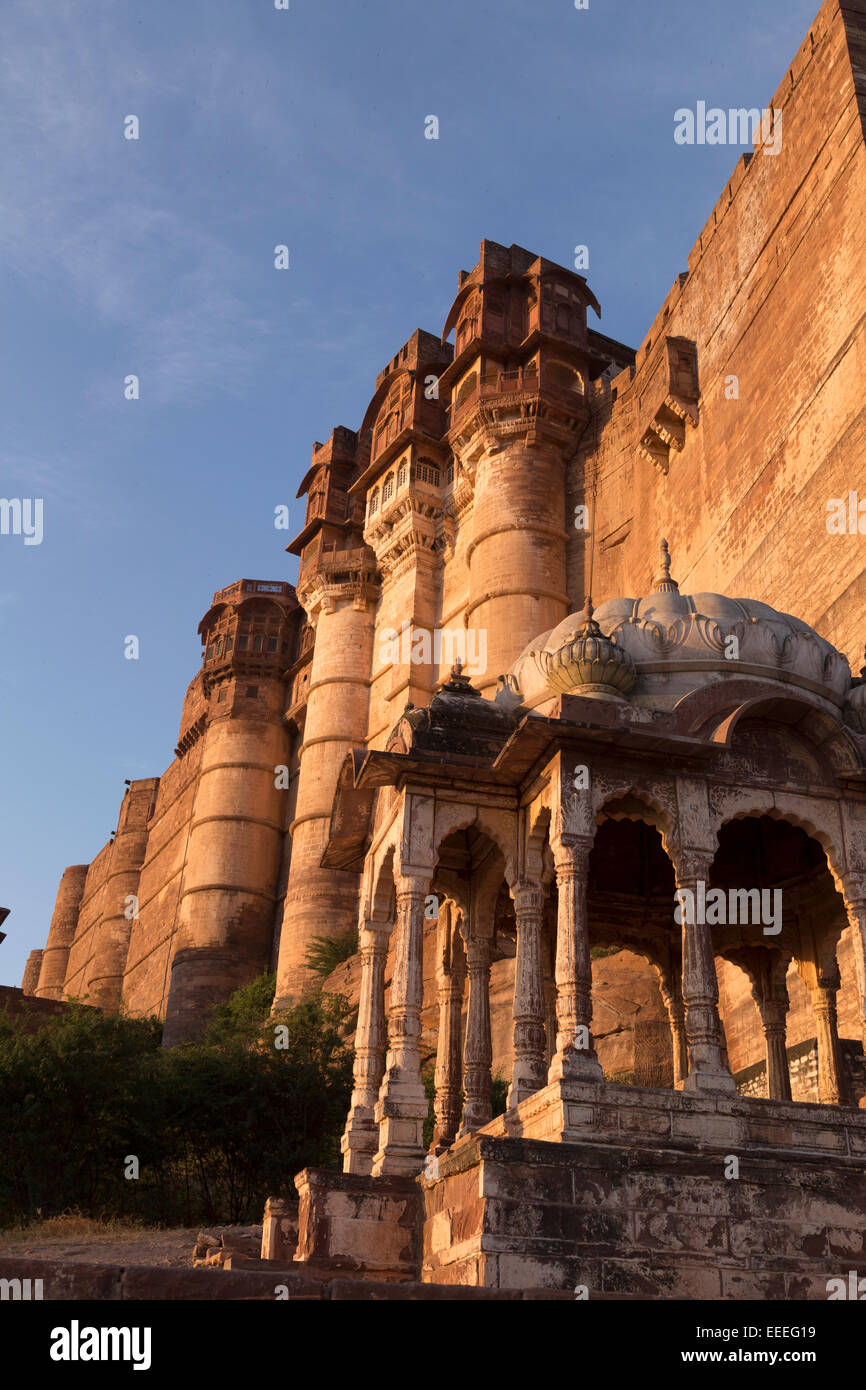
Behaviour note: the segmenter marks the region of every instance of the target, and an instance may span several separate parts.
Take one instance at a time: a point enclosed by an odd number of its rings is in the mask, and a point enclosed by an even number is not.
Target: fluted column
[[[511,1086],[508,1097],[508,1107],[512,1108],[544,1086],[547,1081],[544,977],[542,953],[542,939],[544,896],[541,885],[523,881],[512,893],[515,905],[517,944],[513,1007],[514,1028],[513,1037],[514,1061]]]
[[[786,1044],[788,1001],[787,996],[784,1000],[777,998],[766,998],[758,1002],[766,1044],[767,1090],[768,1099],[791,1100],[792,1096]]]
[[[442,1154],[455,1142],[460,1122],[462,1095],[461,1057],[462,1008],[466,974],[466,959],[459,931],[449,922],[448,960],[441,973],[438,986],[439,1024],[435,1080],[433,1153]]]
[[[698,910],[698,903],[704,901],[704,894],[698,894],[698,883],[708,883],[711,864],[711,858],[696,854],[682,856],[675,866],[682,930],[683,975],[682,990],[685,1009],[685,1025],[689,1054],[689,1071],[681,1089],[687,1090],[736,1092],[735,1082],[725,1062],[721,1041],[721,1022],[718,1010],[719,994],[710,926],[697,918],[705,915]]]
[[[864,1053],[866,1055],[866,874],[849,874],[844,883],[844,893],[845,903],[852,930],[852,938],[858,993],[861,1031]],[[860,1101],[861,1108],[866,1108],[866,1095]]]
[[[354,1061],[354,1085],[346,1129],[341,1141],[344,1172],[370,1175],[379,1140],[375,1111],[384,1071],[386,1032],[384,1007],[385,985],[385,971],[391,923],[368,919],[363,923],[359,936],[359,950],[361,958],[361,981]]]
[[[592,1042],[592,979],[586,896],[592,840],[575,837],[558,841],[554,846],[558,899],[555,977],[557,990],[557,1047],[549,1072],[549,1081],[569,1079],[603,1081],[603,1074]]]
[[[492,1118],[492,1050],[489,997],[491,943],[488,937],[479,935],[464,924],[469,980],[469,997],[464,1052],[463,1081],[465,1098],[460,1136],[473,1132],[489,1123]]]
[[[425,899],[430,889],[430,877],[400,876],[396,881],[397,931],[396,955],[391,990],[388,1030],[389,1048],[386,1060],[386,1069],[375,1110],[375,1119],[379,1127],[379,1142],[372,1169],[373,1175],[398,1174],[414,1175],[421,1170],[424,1161],[423,1126],[429,1109],[421,1074],[420,1049],[423,972],[423,930]]]
[[[818,1098],[820,1103],[832,1105],[844,1104],[847,1097],[847,1085],[842,1065],[837,1026],[836,996],[839,985],[839,980],[825,975],[819,977],[817,982],[810,990],[816,1026],[818,1074]]]
[[[659,982],[670,1025],[673,1068],[673,1088],[680,1088],[688,1075],[688,1051],[685,1024],[685,1013],[682,992],[681,972],[677,969],[673,969],[669,980],[663,979]]]

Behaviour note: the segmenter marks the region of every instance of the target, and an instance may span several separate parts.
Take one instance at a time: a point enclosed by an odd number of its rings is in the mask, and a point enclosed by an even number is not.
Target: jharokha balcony
[[[537,365],[498,373],[476,382],[473,388],[470,381],[464,384],[456,399],[446,410],[449,432],[462,423],[481,402],[525,395],[534,395],[543,391],[546,396],[566,408],[574,406],[575,402],[585,400],[584,384],[580,372],[561,363],[545,364],[539,369]]]

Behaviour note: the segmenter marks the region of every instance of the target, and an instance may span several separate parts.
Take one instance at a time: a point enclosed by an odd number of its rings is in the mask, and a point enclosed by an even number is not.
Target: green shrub
[[[340,1137],[352,1090],[352,1058],[344,1037],[351,1014],[345,999],[319,994],[276,1018],[268,1018],[274,977],[261,977],[216,1010],[204,1041],[168,1050],[161,1048],[161,1026],[154,1020],[133,1019],[73,1005],[37,1033],[27,1033],[19,1020],[0,1015],[0,1226],[19,1224],[73,1209],[93,1219],[123,1218],[165,1225],[257,1220],[267,1194],[290,1191],[293,1175],[304,1166],[338,1166]],[[138,1158],[139,1178],[125,1177],[129,1156]]]

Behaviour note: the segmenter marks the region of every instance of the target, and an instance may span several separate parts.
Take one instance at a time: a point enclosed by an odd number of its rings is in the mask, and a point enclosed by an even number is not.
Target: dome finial
[[[653,593],[664,592],[679,593],[678,582],[671,577],[671,559],[668,541],[663,536],[660,541],[660,569],[653,581]]]
[[[594,614],[595,610],[591,596],[585,598],[583,632],[586,634],[599,634],[600,630],[599,626],[594,620]]]

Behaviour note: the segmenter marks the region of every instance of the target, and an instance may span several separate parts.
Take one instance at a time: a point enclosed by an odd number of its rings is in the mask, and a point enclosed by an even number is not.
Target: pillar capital
[[[541,914],[543,910],[545,897],[544,890],[541,884],[525,877],[509,889],[515,906],[515,911],[518,916],[533,914]]]
[[[866,915],[866,871],[853,871],[843,876],[842,883],[845,901],[849,914],[854,913],[860,916]]]
[[[687,848],[675,851],[672,856],[672,860],[677,884],[683,886],[696,882],[708,880],[713,863],[714,855],[712,851],[696,848]]]
[[[398,901],[402,898],[409,899],[416,897],[425,897],[430,894],[432,881],[432,869],[422,869],[412,868],[402,872],[396,872],[394,876],[395,891]]]
[[[586,836],[562,835],[551,839],[551,843],[558,882],[575,873],[585,874],[588,868],[589,859],[593,846],[593,838]]]

